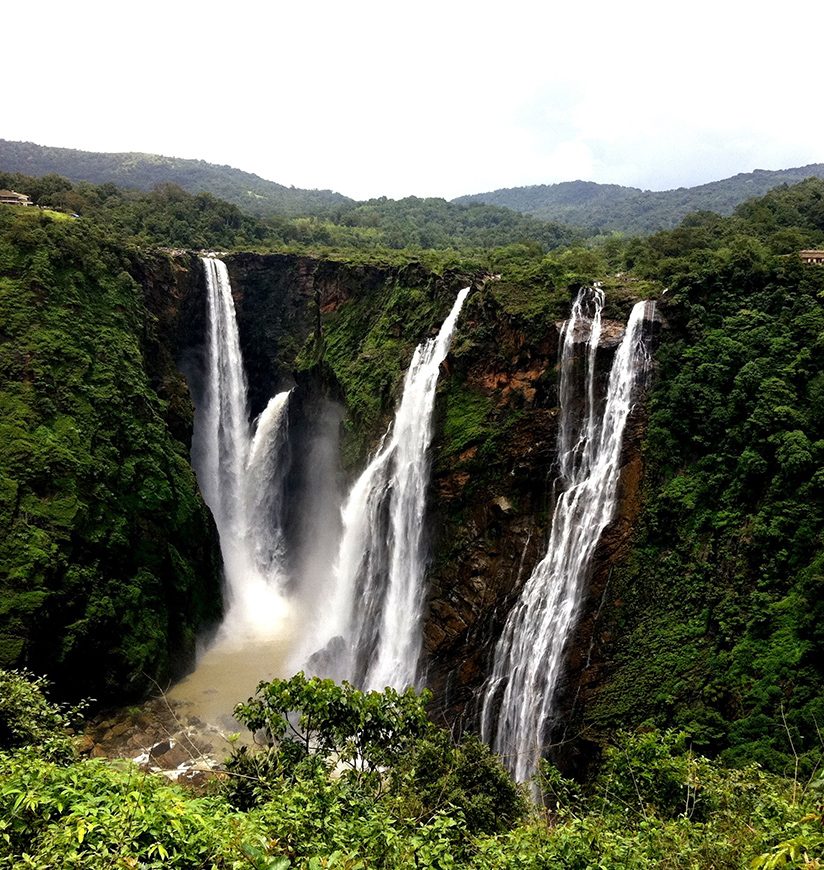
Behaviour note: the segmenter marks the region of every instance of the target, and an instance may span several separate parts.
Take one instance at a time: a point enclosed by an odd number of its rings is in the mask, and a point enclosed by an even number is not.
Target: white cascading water
[[[202,257],[207,285],[208,324],[207,341],[208,364],[204,402],[196,417],[193,454],[198,478],[205,501],[212,511],[219,534],[226,583],[227,611],[218,640],[271,637],[280,628],[287,611],[283,590],[285,582],[282,524],[285,473],[288,461],[286,436],[289,391],[274,396],[253,427],[249,423],[247,386],[228,271],[222,261],[213,257]]]
[[[519,599],[509,615],[495,650],[492,673],[484,688],[481,721],[482,736],[500,754],[518,782],[526,781],[535,773],[542,754],[545,731],[551,719],[554,696],[567,640],[574,625],[591,560],[600,536],[614,514],[623,434],[632,405],[634,389],[648,371],[650,356],[643,324],[652,318],[651,303],[640,302],[634,306],[613,362],[602,412],[596,397],[596,353],[600,337],[603,293],[598,285],[580,290],[562,332],[559,389],[561,412],[558,439],[560,482],[564,489],[555,506],[547,553],[526,582]],[[586,342],[583,401],[579,401],[580,391],[575,346]]]
[[[334,570],[330,600],[312,637],[317,652],[305,665],[367,689],[402,688],[415,684],[421,645],[421,625],[424,596],[425,551],[423,531],[430,466],[429,448],[432,437],[432,420],[439,369],[449,350],[460,311],[468,292],[469,288],[461,290],[437,337],[418,345],[405,378],[402,397],[391,429],[385,436],[376,454],[354,485],[342,510],[343,533]]]

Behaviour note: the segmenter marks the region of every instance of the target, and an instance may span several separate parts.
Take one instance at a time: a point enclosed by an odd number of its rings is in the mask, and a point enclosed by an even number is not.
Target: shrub
[[[508,774],[495,754],[474,735],[467,736],[455,746],[448,732],[439,729],[417,742],[394,773],[393,789],[403,802],[407,814],[428,820],[444,810],[457,814],[463,819],[470,834],[502,832],[511,828],[526,814],[526,798]]]
[[[49,684],[46,680],[24,671],[11,671],[0,669],[0,750],[10,750],[31,746],[35,752],[55,761],[68,761],[76,756],[73,740],[67,730],[79,708],[65,709],[49,701],[45,694]]]
[[[119,769],[99,760],[85,761],[64,766],[46,760],[27,750],[5,756],[0,753],[0,868],[35,867],[83,868],[87,870],[110,870],[114,867],[131,868],[222,868],[249,867],[261,870],[283,870],[289,863],[277,862],[256,819],[233,813],[224,800],[217,798],[194,798],[157,776],[140,773],[132,764]]]

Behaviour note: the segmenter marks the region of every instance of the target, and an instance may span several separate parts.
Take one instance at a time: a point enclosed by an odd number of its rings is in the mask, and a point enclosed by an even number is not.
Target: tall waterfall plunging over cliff
[[[237,636],[268,637],[278,629],[286,608],[282,592],[285,582],[282,524],[285,470],[288,462],[287,415],[289,392],[283,392],[272,398],[253,428],[249,422],[247,386],[228,271],[223,261],[212,257],[202,257],[207,285],[208,326],[206,382],[202,406],[196,413],[192,456],[204,499],[212,511],[219,534],[226,583],[227,613],[221,632],[221,640]]]
[[[423,532],[430,465],[429,447],[432,437],[432,418],[440,366],[449,351],[457,319],[470,288],[462,289],[437,336],[418,345],[406,374],[401,401],[392,424],[373,459],[354,484],[342,510],[343,532],[333,576],[334,586],[314,640],[322,652],[309,660],[310,670],[317,664],[334,676],[371,690],[390,686],[401,689],[415,683],[421,644],[421,625],[424,594],[425,550]]]
[[[483,736],[504,759],[518,782],[528,779],[537,769],[568,637],[573,628],[593,553],[603,530],[611,520],[615,507],[623,433],[632,405],[634,389],[647,372],[650,359],[644,325],[650,314],[644,301],[634,306],[611,368],[605,400],[601,406],[596,395],[596,353],[600,337],[603,293],[598,286],[580,290],[562,332],[559,388],[561,411],[558,439],[560,485],[565,489],[556,503],[546,555],[530,576],[509,616],[495,650],[493,670],[484,690],[481,727]],[[582,403],[577,348],[586,341]]]

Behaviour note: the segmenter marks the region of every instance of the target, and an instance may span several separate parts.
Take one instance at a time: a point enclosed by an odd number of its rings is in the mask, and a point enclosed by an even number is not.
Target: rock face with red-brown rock
[[[557,382],[558,343],[563,321],[551,324],[541,342],[531,343],[513,324],[500,321],[492,342],[498,351],[492,359],[482,351],[463,368],[458,360],[454,369],[464,375],[460,391],[486,397],[488,428],[481,433],[478,443],[437,462],[433,486],[435,494],[435,558],[430,580],[431,594],[425,632],[428,684],[435,692],[435,712],[447,722],[477,727],[480,689],[489,672],[495,644],[508,613],[533,568],[545,554],[553,504],[558,413]],[[612,563],[627,556],[633,524],[640,507],[640,488],[643,472],[640,449],[644,420],[640,407],[630,418],[625,437],[616,516],[603,535],[592,568],[581,619],[568,647],[564,685],[560,692],[561,708],[573,705],[582,681],[598,678],[589,661],[589,649]],[[604,388],[613,355],[624,334],[623,322],[605,321],[597,356],[598,382]],[[446,435],[449,431],[450,390],[446,398]],[[450,446],[441,442],[438,448],[448,451]]]

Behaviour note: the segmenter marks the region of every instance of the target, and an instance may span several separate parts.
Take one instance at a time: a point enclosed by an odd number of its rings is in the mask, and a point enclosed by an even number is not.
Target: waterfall
[[[206,383],[201,407],[197,408],[193,441],[193,460],[203,496],[214,517],[219,535],[226,584],[227,612],[219,640],[270,636],[282,621],[286,607],[282,592],[285,584],[283,532],[284,481],[288,462],[287,427],[289,391],[274,396],[253,427],[249,422],[248,392],[228,271],[221,259],[202,257],[207,285],[208,329]]]
[[[246,522],[247,536],[257,564],[270,578],[283,576],[283,566],[286,554],[283,531],[284,517],[285,476],[288,469],[288,402],[291,391],[284,391],[271,398],[256,423],[246,462],[246,475],[247,487],[245,505],[247,516]]]
[[[441,364],[449,350],[460,311],[468,292],[469,287],[461,291],[437,336],[418,345],[405,378],[402,397],[390,430],[386,433],[373,459],[354,484],[342,510],[343,531],[332,579],[331,596],[313,636],[314,648],[322,650],[310,658],[306,666],[369,689],[404,688],[415,683],[421,644],[421,625],[424,594],[425,551],[423,529],[430,469],[429,451],[436,388]]]
[[[235,533],[242,513],[242,493],[245,474],[245,459],[250,435],[248,419],[247,386],[228,272],[223,261],[204,257],[203,262],[206,277],[208,322],[207,341],[208,362],[203,410],[196,415],[194,437],[202,459],[197,470],[202,493],[211,510],[222,536]]]
[[[590,563],[601,533],[612,518],[615,506],[623,432],[632,407],[633,391],[648,369],[650,357],[643,323],[651,317],[647,302],[635,304],[614,359],[602,412],[596,397],[596,353],[601,331],[602,290],[597,286],[579,291],[561,337],[559,394],[561,411],[558,439],[560,482],[563,489],[554,509],[547,552],[523,587],[520,598],[508,616],[494,654],[493,671],[484,688],[481,722],[482,737],[502,756],[518,782],[527,780],[535,772],[542,753],[545,730],[552,715],[552,706],[567,640],[574,625]],[[574,348],[586,341],[583,399],[581,403],[579,356]]]

